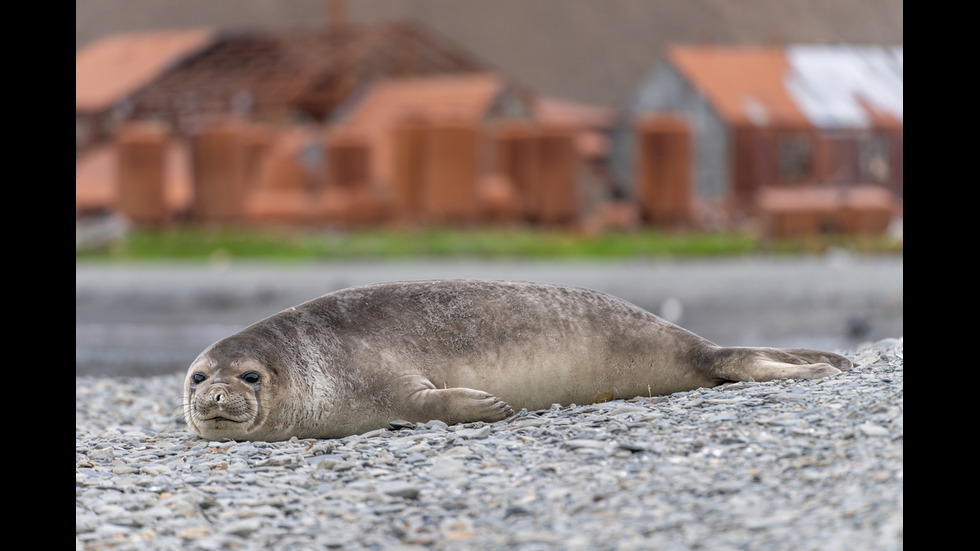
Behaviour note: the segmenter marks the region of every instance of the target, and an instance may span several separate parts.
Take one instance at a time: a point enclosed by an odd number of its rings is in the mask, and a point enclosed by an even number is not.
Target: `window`
[[[813,157],[812,144],[809,138],[799,136],[783,137],[778,141],[778,171],[780,182],[786,184],[799,183],[808,179],[812,175],[813,167]]]
[[[891,145],[888,139],[882,136],[871,136],[860,141],[858,151],[858,163],[859,175],[862,182],[869,182],[883,184],[888,183],[890,179],[891,155]]]

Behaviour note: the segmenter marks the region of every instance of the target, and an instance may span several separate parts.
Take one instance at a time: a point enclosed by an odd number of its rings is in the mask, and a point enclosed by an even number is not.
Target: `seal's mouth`
[[[243,421],[236,420],[218,416],[202,420],[208,422],[220,422],[224,421],[234,423],[242,423]]]

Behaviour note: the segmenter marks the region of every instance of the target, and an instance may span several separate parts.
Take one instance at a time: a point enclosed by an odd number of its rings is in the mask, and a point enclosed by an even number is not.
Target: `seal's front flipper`
[[[443,389],[427,388],[416,393],[412,398],[418,408],[413,414],[418,418],[411,420],[422,422],[434,419],[439,419],[449,424],[481,421],[490,422],[500,421],[514,414],[513,409],[505,402],[493,395],[486,392],[467,388],[447,388]]]
[[[713,351],[716,356],[712,371],[714,376],[731,381],[765,381],[779,379],[815,379],[838,374],[843,370],[849,370],[852,366],[851,362],[843,356],[833,353],[809,349],[786,349],[755,347],[726,347]]]

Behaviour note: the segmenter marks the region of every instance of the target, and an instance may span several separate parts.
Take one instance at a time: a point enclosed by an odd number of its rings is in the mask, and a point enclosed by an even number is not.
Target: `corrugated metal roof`
[[[798,45],[785,47],[676,46],[669,50],[668,60],[696,87],[702,92],[723,118],[733,124],[797,126],[811,126],[821,128],[866,127],[874,123],[901,124],[903,91],[901,47],[890,48],[867,46],[820,46]]]
[[[799,46],[789,46],[785,51],[791,69],[785,78],[786,88],[810,121],[819,128],[862,128],[891,119],[900,124],[903,120],[903,47],[890,48],[861,46]]]
[[[212,43],[216,33],[210,29],[193,29],[191,30],[133,33],[114,35],[93,43],[76,54],[76,112],[102,110],[146,85],[168,68],[186,56],[198,51]]]
[[[161,75],[157,81],[134,98],[137,110],[151,112],[167,112],[175,109],[174,98],[180,98],[180,109],[190,112],[210,112],[231,110],[236,103],[241,109],[285,108],[309,90],[316,80],[330,73],[344,57],[345,48],[371,37],[372,33],[335,34],[316,29],[299,29],[279,32],[260,32],[224,33],[207,52]]]

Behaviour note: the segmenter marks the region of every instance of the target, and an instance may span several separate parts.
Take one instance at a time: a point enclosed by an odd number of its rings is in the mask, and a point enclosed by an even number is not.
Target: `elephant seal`
[[[464,280],[383,283],[340,290],[279,312],[209,346],[191,363],[185,379],[183,409],[189,428],[203,438],[273,441],[298,438],[333,438],[363,433],[398,420],[421,422],[436,419],[451,423],[503,420],[521,408],[540,410],[555,404],[583,403],[673,393],[735,381],[826,377],[852,367],[844,356],[816,350],[720,346],[621,299],[589,289],[541,283]]]

